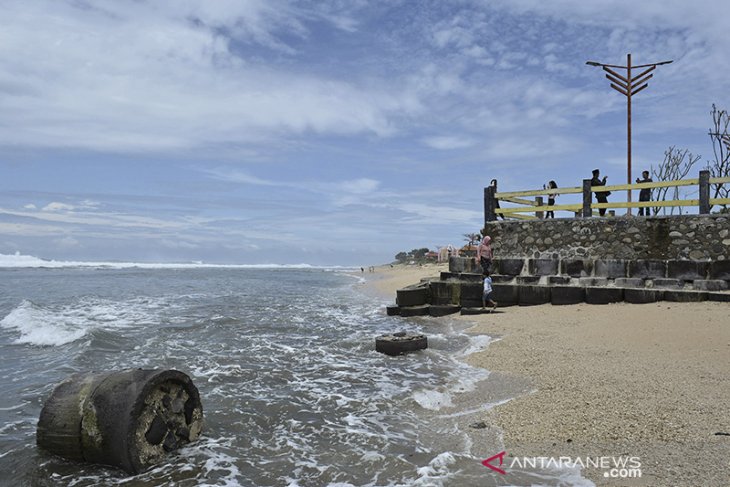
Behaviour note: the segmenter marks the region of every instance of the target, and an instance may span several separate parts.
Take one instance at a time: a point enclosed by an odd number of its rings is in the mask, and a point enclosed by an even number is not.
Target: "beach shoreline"
[[[622,303],[601,306],[584,304],[565,306],[546,305],[504,308],[502,313],[451,318],[464,323],[470,333],[500,337],[484,350],[475,352],[466,359],[468,363],[533,386],[533,390],[479,414],[502,429],[505,449],[510,457],[573,457],[637,457],[641,463],[641,478],[604,478],[605,470],[586,467],[581,474],[600,486],[705,485],[730,485],[730,436],[716,434],[730,432],[730,307],[726,302],[680,303],[659,302],[641,305]],[[381,296],[395,297],[396,290],[447,270],[447,264],[417,266],[381,266],[365,276],[366,286]]]

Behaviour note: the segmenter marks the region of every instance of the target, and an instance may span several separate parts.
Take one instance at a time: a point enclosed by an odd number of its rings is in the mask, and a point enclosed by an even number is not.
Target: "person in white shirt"
[[[483,273],[484,280],[483,283],[483,289],[482,302],[483,304],[482,309],[486,308],[487,304],[492,307],[492,312],[497,308],[497,303],[492,300],[491,297],[493,290],[492,283],[492,279],[490,276],[488,270]]]

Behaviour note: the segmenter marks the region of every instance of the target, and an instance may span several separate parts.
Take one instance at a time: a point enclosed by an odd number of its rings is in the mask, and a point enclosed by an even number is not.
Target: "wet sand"
[[[640,457],[642,479],[613,480],[603,477],[604,470],[587,468],[582,473],[598,485],[657,486],[730,486],[730,436],[715,433],[730,433],[730,304],[713,302],[695,303],[659,303],[640,305],[632,304],[512,307],[502,309],[500,313],[456,318],[473,324],[470,332],[501,338],[486,349],[469,356],[468,363],[532,384],[534,392],[520,396],[483,414],[504,429],[504,445],[508,454],[516,456],[611,457],[625,456]],[[446,270],[446,265],[378,267],[374,273],[365,276],[377,293],[395,297],[395,290]]]

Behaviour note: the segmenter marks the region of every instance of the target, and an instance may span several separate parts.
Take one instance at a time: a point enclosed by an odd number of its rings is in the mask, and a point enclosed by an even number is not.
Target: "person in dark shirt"
[[[599,169],[594,169],[592,172],[591,186],[601,186],[606,184],[607,176],[604,176],[601,180]],[[598,203],[607,203],[607,197],[611,194],[608,190],[603,192],[595,192],[596,199]],[[607,208],[599,208],[599,212],[600,216],[604,216]]]
[[[555,198],[557,197],[557,193],[550,193],[546,196],[548,196],[548,206],[552,206],[555,205]],[[542,186],[546,189],[555,189],[558,187],[555,181],[551,180],[546,186]],[[545,219],[551,218],[555,219],[554,211],[550,210],[545,213]]]
[[[640,202],[647,201],[651,201],[651,188],[645,188],[640,190],[639,199]],[[649,177],[649,171],[644,170],[642,173],[642,179],[637,178],[635,183],[649,183],[654,181]],[[644,216],[645,212],[644,210],[646,209],[646,216],[650,216],[650,211],[649,207],[640,207],[638,215],[640,216]]]

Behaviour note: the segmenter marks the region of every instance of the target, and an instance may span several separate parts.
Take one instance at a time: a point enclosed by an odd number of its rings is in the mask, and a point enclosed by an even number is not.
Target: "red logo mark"
[[[506,471],[502,469],[491,464],[490,462],[498,458],[500,467],[503,463],[503,458],[507,451],[503,451],[483,461],[482,464],[487,467],[505,476]]]

